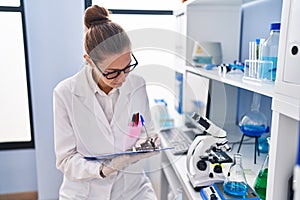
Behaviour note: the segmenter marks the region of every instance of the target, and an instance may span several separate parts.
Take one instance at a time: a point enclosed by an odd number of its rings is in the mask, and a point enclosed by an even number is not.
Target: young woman
[[[84,57],[87,64],[82,70],[73,76],[59,83],[54,90],[55,151],[57,159],[56,163],[57,167],[65,175],[59,193],[60,199],[102,199],[156,199],[151,183],[145,175],[139,160],[155,155],[157,153],[142,153],[131,155],[122,155],[109,160],[88,160],[84,157],[124,151],[135,145],[138,139],[130,136],[130,129],[136,128],[131,125],[132,115],[137,112],[143,115],[149,133],[153,128],[144,80],[140,77],[129,73],[139,64],[131,49],[131,43],[128,36],[121,26],[111,21],[108,12],[105,8],[94,5],[86,10],[84,21],[86,28],[84,43],[86,53]]]

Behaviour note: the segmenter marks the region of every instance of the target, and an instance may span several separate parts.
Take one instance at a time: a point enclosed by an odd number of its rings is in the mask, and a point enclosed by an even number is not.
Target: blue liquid
[[[268,65],[264,65],[261,69],[261,78],[263,79],[267,79],[273,81],[275,81],[276,75],[277,61],[277,57],[262,57],[262,60],[272,61],[273,63],[273,65],[272,66]]]
[[[247,133],[253,135],[255,135],[255,133],[260,134],[267,132],[267,128],[263,125],[251,125],[248,124],[240,126],[241,131],[247,134]]]
[[[248,188],[247,184],[246,184],[242,182],[226,182],[228,183],[224,183],[224,185],[223,185],[225,193],[236,196],[246,196],[246,195]]]

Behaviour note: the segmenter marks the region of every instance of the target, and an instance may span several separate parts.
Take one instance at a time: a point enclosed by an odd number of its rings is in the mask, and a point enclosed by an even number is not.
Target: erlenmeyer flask
[[[269,159],[269,155],[268,153],[263,164],[260,170],[256,179],[254,188],[257,193],[262,200],[265,200],[266,198],[267,179],[268,175],[268,167]],[[267,138],[269,144],[269,137],[268,139]]]
[[[242,155],[237,153],[235,154],[234,155],[234,161],[230,168],[227,176],[223,185],[225,193],[236,196],[246,196],[248,188],[248,186],[244,171],[242,165]]]

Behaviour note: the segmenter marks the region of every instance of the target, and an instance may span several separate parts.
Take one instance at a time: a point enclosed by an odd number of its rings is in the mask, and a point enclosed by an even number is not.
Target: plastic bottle
[[[155,130],[155,131],[159,131],[162,128],[171,128],[174,126],[174,122],[172,118],[171,119],[169,114],[168,107],[168,106],[165,100],[163,99],[154,99],[155,103],[155,104],[151,109],[151,113],[154,120]]]
[[[234,161],[229,170],[228,175],[223,185],[225,193],[236,196],[240,196],[245,197],[247,193],[248,189],[248,186],[244,171],[242,165],[242,155],[240,154],[234,154]]]
[[[269,66],[271,65],[265,65],[265,66],[261,68],[261,77],[262,79],[266,79],[271,81],[275,81],[276,75],[277,62],[278,54],[279,37],[280,33],[280,23],[272,23],[270,26],[270,32],[269,36],[264,43],[262,47],[262,52],[261,59],[264,60],[272,61],[273,63],[272,67],[270,68]]]

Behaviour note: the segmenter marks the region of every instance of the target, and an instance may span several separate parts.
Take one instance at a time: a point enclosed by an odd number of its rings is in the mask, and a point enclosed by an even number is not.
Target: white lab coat
[[[156,199],[155,195],[150,182],[145,175],[140,162],[133,164],[121,171],[113,173],[103,179],[99,176],[100,161],[87,161],[83,157],[123,151],[133,145],[137,138],[128,138],[129,124],[132,114],[138,112],[143,114],[149,130],[153,129],[146,90],[145,83],[143,79],[137,75],[129,74],[126,81],[119,90],[119,96],[116,103],[113,117],[110,123],[108,121],[98,101],[87,77],[91,71],[90,66],[85,66],[79,73],[59,83],[54,90],[54,117],[55,139],[55,151],[57,159],[57,168],[63,172],[64,176],[63,182],[60,189],[60,200],[71,199],[73,200],[86,199],[92,200],[97,199],[120,199],[124,200],[129,199]]]

